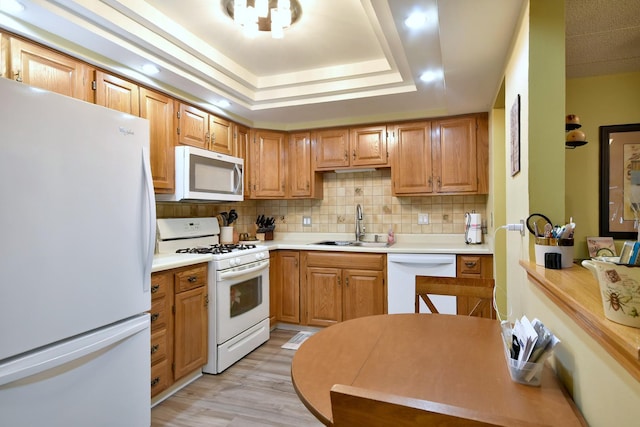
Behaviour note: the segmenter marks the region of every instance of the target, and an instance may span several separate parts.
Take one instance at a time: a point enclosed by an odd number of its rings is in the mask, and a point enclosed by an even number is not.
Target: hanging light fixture
[[[233,19],[236,24],[242,27],[248,36],[254,36],[260,31],[271,32],[272,38],[284,38],[284,30],[300,19],[302,12],[300,4],[297,0],[224,0],[224,9],[229,16]]]

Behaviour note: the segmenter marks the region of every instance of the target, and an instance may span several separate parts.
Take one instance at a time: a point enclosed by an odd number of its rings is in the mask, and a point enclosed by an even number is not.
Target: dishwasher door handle
[[[432,265],[455,264],[456,260],[456,255],[443,255],[421,254],[390,254],[388,257],[388,263],[408,264],[421,265]]]

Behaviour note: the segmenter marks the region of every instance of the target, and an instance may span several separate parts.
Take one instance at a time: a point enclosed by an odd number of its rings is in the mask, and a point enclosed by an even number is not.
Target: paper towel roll
[[[465,237],[466,243],[473,244],[478,244],[482,243],[482,225],[481,214],[475,213],[465,213],[466,223],[466,228]]]

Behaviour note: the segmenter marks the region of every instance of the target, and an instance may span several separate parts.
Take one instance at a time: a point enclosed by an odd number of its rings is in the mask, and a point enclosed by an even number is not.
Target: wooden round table
[[[480,414],[484,421],[504,425],[528,425],[537,424],[565,426],[586,424],[550,368],[545,367],[540,388],[523,385],[511,380],[505,358],[499,322],[489,319],[462,316],[418,314],[395,314],[360,318],[336,324],[315,334],[303,343],[293,358],[291,372],[294,388],[305,406],[325,425],[333,424],[330,390],[334,384],[342,384],[404,397],[451,405]]]

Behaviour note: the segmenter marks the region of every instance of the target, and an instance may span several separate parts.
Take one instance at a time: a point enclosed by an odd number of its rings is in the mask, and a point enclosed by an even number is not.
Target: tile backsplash
[[[391,226],[396,233],[409,234],[464,234],[464,213],[474,210],[482,215],[483,221],[486,221],[486,196],[448,196],[394,197],[391,193],[390,169],[381,169],[371,172],[345,173],[324,173],[324,200],[249,200],[237,203],[211,204],[157,202],[157,214],[158,218],[215,216],[220,212],[235,209],[239,216],[236,225],[237,231],[253,233],[255,220],[259,214],[276,218],[276,232],[294,232],[333,233],[354,232],[356,205],[360,204],[363,210],[366,233],[386,234]],[[418,225],[418,213],[425,213],[429,215],[429,225]],[[311,217],[311,226],[303,226],[303,217]]]

